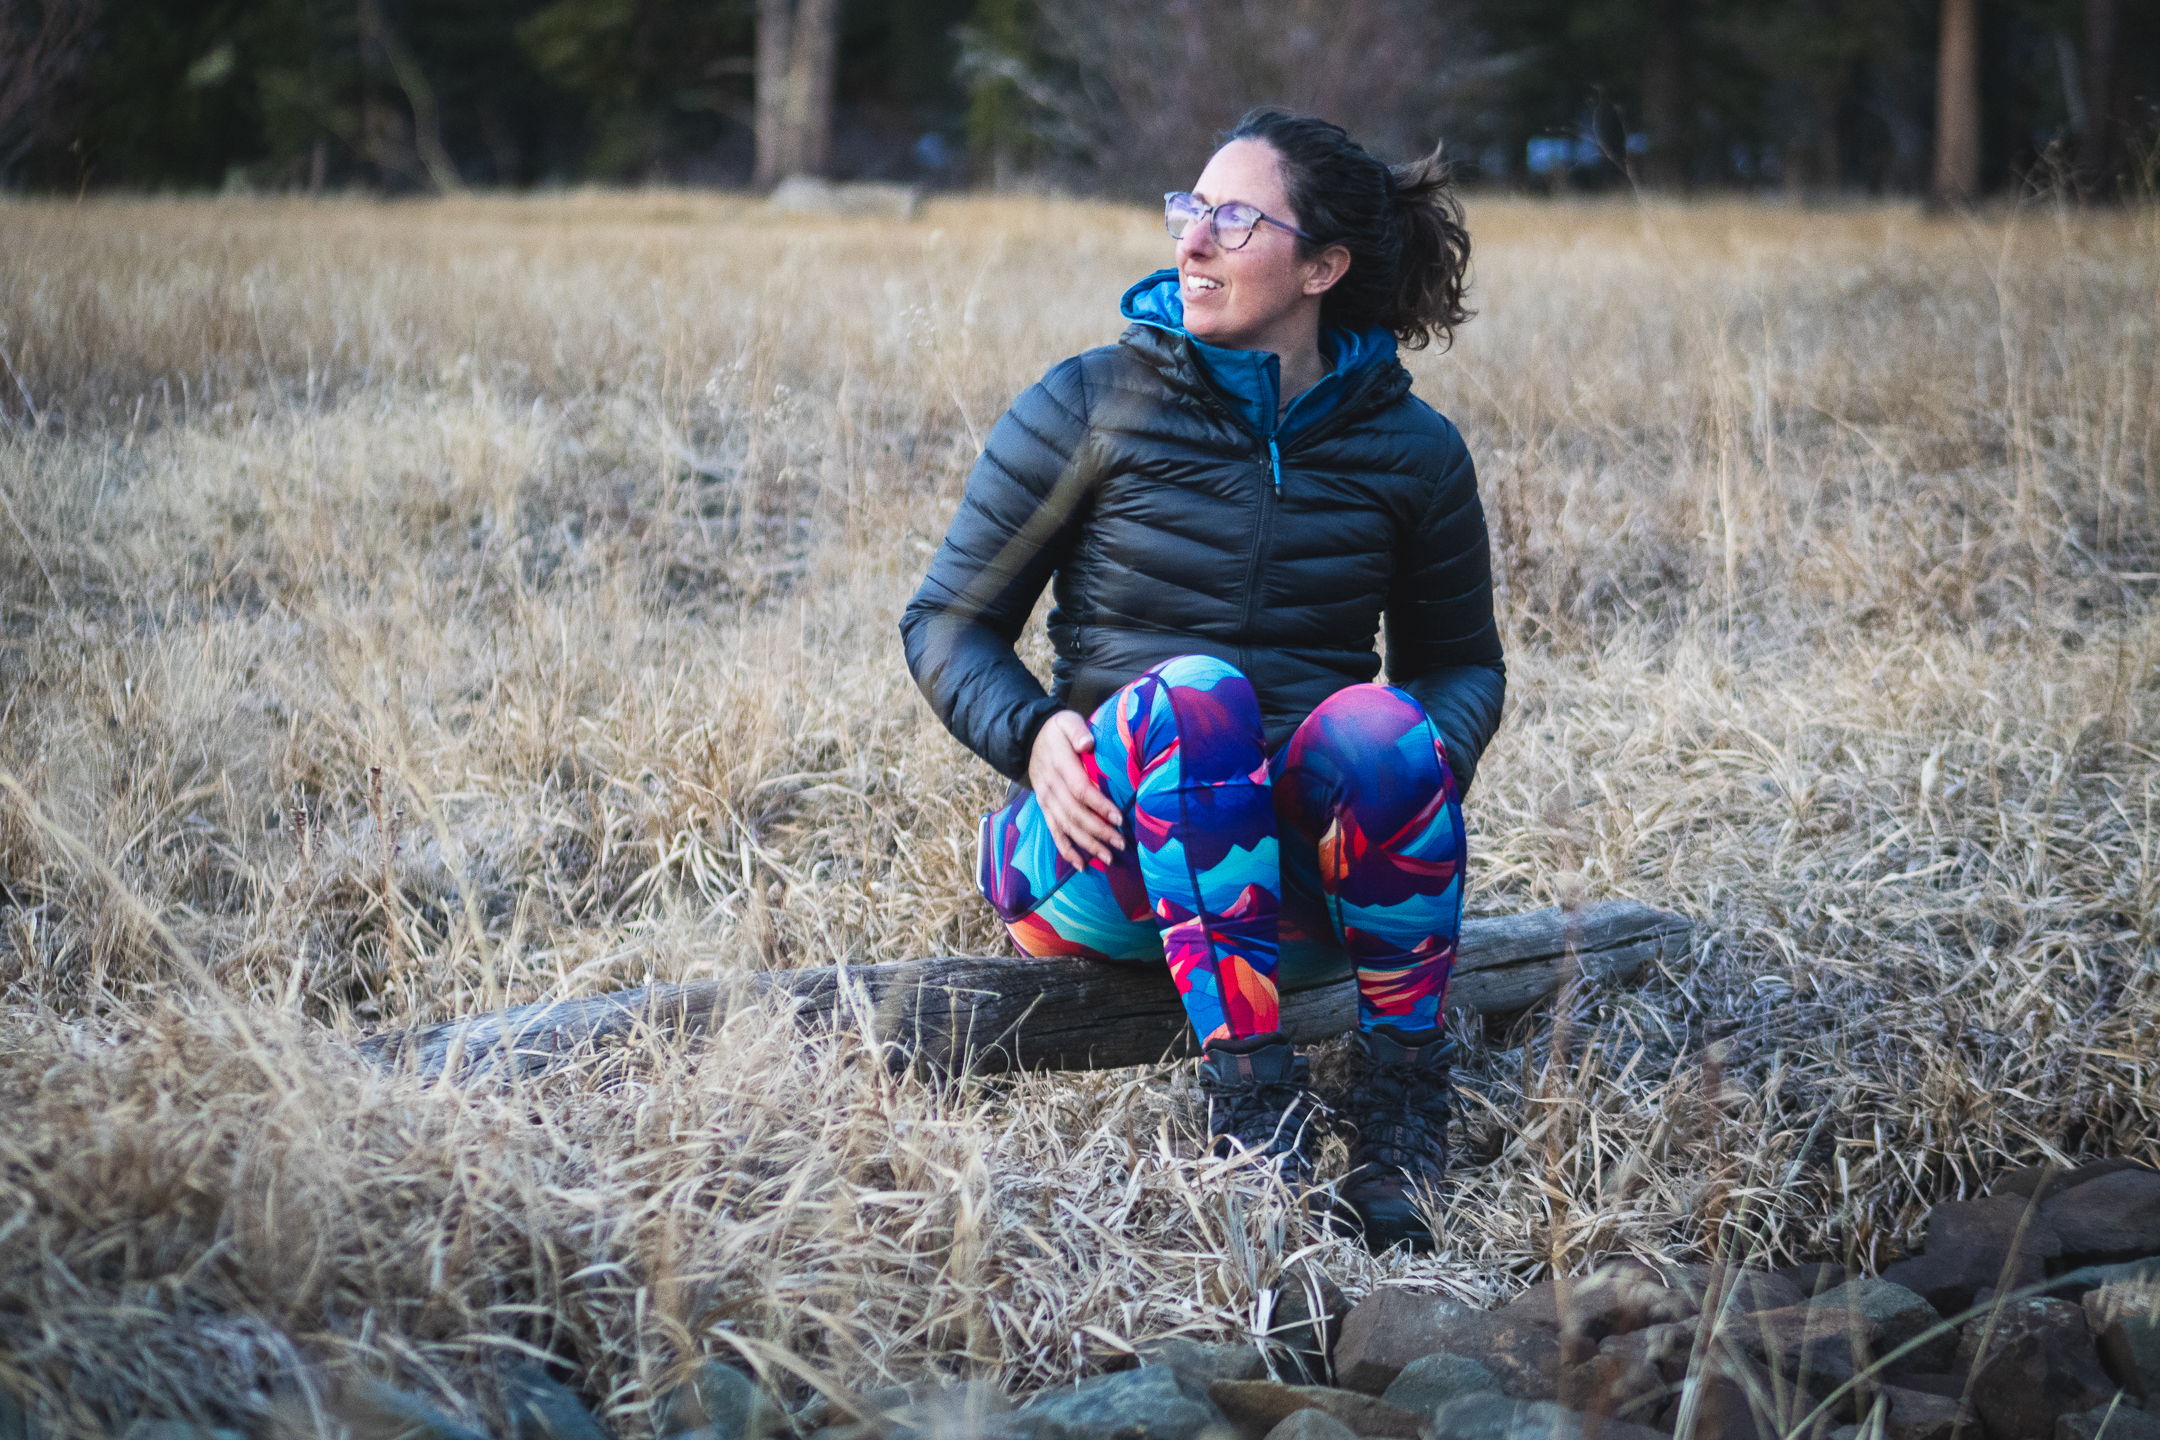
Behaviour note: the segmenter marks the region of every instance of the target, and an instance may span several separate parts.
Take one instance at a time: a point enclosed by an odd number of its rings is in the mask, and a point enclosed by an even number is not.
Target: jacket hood
[[[1209,382],[1230,406],[1240,424],[1259,439],[1284,443],[1338,407],[1352,378],[1364,370],[1396,361],[1398,347],[1392,334],[1379,327],[1361,333],[1341,328],[1321,334],[1322,356],[1331,366],[1324,378],[1297,398],[1279,420],[1280,360],[1274,352],[1230,349],[1203,342],[1184,328],[1178,271],[1164,268],[1149,275],[1125,291],[1120,307],[1125,319],[1181,337],[1189,344]]]

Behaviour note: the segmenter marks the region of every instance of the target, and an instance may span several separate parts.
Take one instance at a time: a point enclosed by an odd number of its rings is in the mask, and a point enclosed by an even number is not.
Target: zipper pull
[[[1276,440],[1272,435],[1268,441],[1274,489],[1279,498],[1281,488],[1281,471],[1278,445]]]

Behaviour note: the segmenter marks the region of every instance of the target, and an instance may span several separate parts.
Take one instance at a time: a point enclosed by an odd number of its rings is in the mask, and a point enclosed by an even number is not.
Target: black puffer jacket
[[[1385,615],[1389,681],[1414,695],[1434,721],[1464,791],[1499,718],[1506,677],[1492,607],[1488,538],[1470,456],[1454,425],[1411,395],[1409,374],[1391,357],[1346,376],[1335,408],[1281,445],[1279,490],[1267,442],[1241,424],[1182,333],[1136,323],[1118,341],[1062,362],[1020,397],[994,427],[942,546],[901,621],[908,667],[938,716],[961,741],[1003,774],[1024,781],[1036,732],[1061,707],[1086,712],[1152,665],[1182,653],[1204,653],[1237,663],[1258,690],[1271,754],[1322,699],[1381,670],[1372,642]],[[1054,687],[1048,695],[1013,650],[1043,585],[1054,576]]]

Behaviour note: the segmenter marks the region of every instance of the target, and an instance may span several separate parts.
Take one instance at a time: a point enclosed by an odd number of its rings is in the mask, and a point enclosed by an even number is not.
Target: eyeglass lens
[[[1204,206],[1188,193],[1179,192],[1166,196],[1165,208],[1166,226],[1173,239],[1182,239],[1189,228],[1204,218],[1211,220],[1215,243],[1226,249],[1238,249],[1248,242],[1260,218],[1260,212],[1247,205],[1233,202],[1217,207]]]

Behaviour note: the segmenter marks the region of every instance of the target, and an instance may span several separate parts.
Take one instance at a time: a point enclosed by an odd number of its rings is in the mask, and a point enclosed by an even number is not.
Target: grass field
[[[894,628],[990,422],[1055,359],[1116,336],[1116,296],[1170,252],[1153,216],[1057,200],[940,200],[916,224],[779,219],[740,199],[650,192],[406,204],[256,200],[0,204],[0,603],[0,1380],[85,1434],[132,1410],[307,1430],[314,1403],[356,1373],[388,1374],[484,1417],[493,1356],[552,1351],[634,1436],[656,1386],[695,1353],[747,1356],[785,1392],[947,1371],[1027,1390],[1088,1370],[1148,1334],[1242,1334],[1289,1263],[1311,1259],[1353,1293],[1393,1280],[1488,1297],[1602,1253],[1888,1258],[1928,1204],[2041,1156],[2160,1155],[2160,214],[2029,210],[1930,222],[1908,209],[1473,202],[1477,317],[1454,352],[1411,358],[1419,390],[1469,436],[1494,532],[1511,701],[1469,801],[1476,911],[1628,895],[1693,915],[1699,945],[1644,986],[1465,1042],[1466,1152],[1441,1254],[1381,1260],[1305,1233],[1253,1174],[1200,1159],[1189,1067],[937,1086],[894,1076],[845,1034],[804,1042],[768,1010],[688,1054],[650,1046],[516,1088],[436,1086],[365,1072],[346,1042],[379,1027],[713,972],[996,949],[1002,939],[971,887],[972,821],[999,784],[940,731],[904,674]]]

